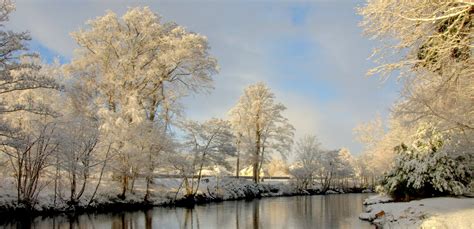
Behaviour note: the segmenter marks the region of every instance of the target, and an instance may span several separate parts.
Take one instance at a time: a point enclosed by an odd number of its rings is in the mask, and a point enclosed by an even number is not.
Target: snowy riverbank
[[[55,201],[54,194],[54,190],[45,189],[41,193],[34,207],[33,211],[38,214],[52,214],[62,212],[68,212],[75,213],[87,211],[100,211],[100,212],[133,210],[149,208],[155,206],[186,206],[227,200],[250,199],[264,197],[289,196],[300,195],[322,194],[330,194],[344,193],[341,191],[329,190],[325,193],[317,189],[303,190],[296,189],[294,185],[286,181],[276,181],[270,180],[262,183],[256,184],[249,180],[242,179],[226,178],[218,179],[214,177],[202,179],[199,189],[194,199],[184,199],[184,188],[179,188],[183,179],[169,178],[165,178],[155,179],[154,183],[151,190],[151,197],[149,202],[144,202],[143,199],[145,193],[144,186],[141,182],[137,182],[133,193],[128,193],[125,199],[121,199],[117,197],[120,192],[113,183],[113,181],[102,181],[98,192],[93,201],[89,204],[94,185],[87,188],[83,196],[78,203],[72,206],[67,201],[67,192],[64,191],[59,194]],[[14,213],[25,211],[24,206],[17,204],[14,186],[14,180],[5,181],[0,184],[0,214]]]
[[[391,198],[383,196],[374,196],[363,202],[367,205],[365,213],[361,213],[359,217],[360,219],[369,221],[380,227],[387,228],[454,228],[459,229],[466,228],[474,228],[474,198],[460,197],[444,197],[430,198],[405,202],[391,202]]]

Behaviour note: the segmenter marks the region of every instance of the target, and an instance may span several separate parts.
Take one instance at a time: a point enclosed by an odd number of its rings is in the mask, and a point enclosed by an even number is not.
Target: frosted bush
[[[459,157],[453,158],[451,153],[448,153],[449,149],[446,144],[450,139],[440,134],[430,127],[424,127],[418,133],[417,140],[410,146],[403,144],[394,148],[397,154],[394,167],[383,179],[382,183],[384,191],[392,195],[397,198],[403,198],[407,199],[415,197],[449,195],[460,195],[465,192],[469,184],[471,177],[469,168],[466,164],[468,160],[463,157]]]

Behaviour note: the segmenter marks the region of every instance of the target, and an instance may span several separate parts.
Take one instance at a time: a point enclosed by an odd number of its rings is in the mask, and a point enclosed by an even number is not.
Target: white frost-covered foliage
[[[278,176],[288,176],[289,171],[289,167],[287,163],[287,161],[280,159],[276,158],[272,158],[272,160],[267,164],[267,168],[265,172],[271,177]]]
[[[381,47],[374,50],[374,55],[380,65],[369,71],[369,74],[384,73],[390,73],[395,70],[400,70],[403,76],[423,77],[424,72],[436,73],[446,77],[451,76],[453,81],[447,80],[446,84],[455,83],[455,79],[471,76],[474,69],[472,62],[472,22],[474,2],[457,0],[451,1],[427,1],[419,0],[407,1],[385,0],[370,0],[365,6],[358,9],[359,14],[363,16],[361,24],[366,34],[372,38],[384,41]]]
[[[229,122],[217,118],[213,118],[204,122],[186,121],[182,123],[181,127],[184,132],[184,141],[181,148],[182,152],[173,154],[168,157],[169,166],[178,171],[183,178],[184,189],[186,190],[186,195],[193,196],[197,193],[203,174],[203,170],[219,170],[219,167],[230,168],[226,160],[235,154],[235,150],[233,135]]]
[[[290,173],[296,180],[297,187],[301,189],[307,189],[316,182],[313,182],[318,179],[323,191],[325,191],[339,182],[339,187],[348,186],[348,178],[353,176],[354,172],[355,161],[347,148],[343,148],[340,150],[324,150],[316,137],[312,135],[306,135],[297,142],[295,152],[295,162],[290,169]]]
[[[398,198],[403,197],[412,197],[438,195],[443,195],[447,194],[458,195],[462,194],[466,191],[466,187],[470,181],[470,174],[469,167],[465,166],[463,162],[464,158],[454,158],[450,155],[449,148],[450,143],[447,137],[442,135],[430,125],[425,125],[424,128],[420,128],[413,144],[409,146],[402,144],[396,148],[397,154],[394,167],[383,181],[384,190]]]
[[[359,8],[359,12],[363,17],[361,24],[366,34],[373,39],[380,40],[381,47],[374,50],[374,56],[378,65],[368,73],[381,75],[397,73],[404,84],[400,99],[393,108],[393,115],[402,126],[404,136],[410,136],[409,132],[412,127],[416,128],[424,123],[430,123],[440,131],[448,133],[451,139],[456,145],[450,145],[450,150],[444,150],[455,157],[462,156],[470,160],[466,162],[472,170],[474,146],[472,142],[474,138],[474,60],[473,56],[474,28],[474,3],[470,1],[423,1],[369,0],[364,7]],[[411,142],[401,136],[402,142]],[[389,131],[395,133],[399,131]]]
[[[173,154],[178,147],[171,128],[181,119],[179,99],[192,93],[204,92],[212,89],[213,76],[217,71],[217,61],[209,53],[209,45],[206,37],[189,31],[173,22],[163,22],[159,16],[147,8],[131,8],[121,18],[112,12],[89,21],[87,27],[71,34],[78,44],[73,60],[65,66],[42,64],[39,56],[28,51],[26,42],[31,39],[26,32],[19,33],[5,30],[9,15],[15,8],[10,0],[0,1],[0,86],[0,170],[5,176],[0,181],[8,181],[8,188],[0,187],[0,199],[15,194],[15,207],[35,208],[51,199],[51,208],[57,208],[62,203],[73,207],[93,204],[106,187],[110,194],[118,185],[113,181],[120,181],[120,197],[126,200],[126,194],[136,198],[135,192],[145,195],[144,201],[150,200],[152,194],[156,195],[152,181],[158,169],[163,169],[164,157]],[[227,137],[233,135],[226,122]],[[206,155],[204,163],[210,163],[211,156]],[[196,130],[200,136],[209,132]],[[231,144],[234,140],[220,141]]]
[[[351,177],[354,173],[355,160],[350,152],[347,148],[342,148],[341,150],[340,148],[338,155],[337,154],[336,174],[339,178],[342,178]]]
[[[373,181],[382,174],[391,170],[396,154],[393,149],[404,142],[411,142],[412,136],[416,128],[402,124],[400,118],[390,117],[387,123],[383,123],[382,119],[379,114],[374,119],[368,122],[358,124],[353,130],[356,140],[363,144],[364,148],[362,153],[358,158],[355,170],[357,176],[363,180],[367,181],[363,183],[369,184],[367,177],[373,177]]]
[[[296,179],[297,186],[298,188],[307,189],[317,174],[318,169],[321,169],[322,166],[321,161],[323,151],[321,148],[321,144],[315,136],[311,135],[307,135],[302,138],[296,143],[295,154],[296,159],[295,164],[290,170],[290,174]]]
[[[158,166],[159,157],[172,151],[172,134],[170,130],[180,113],[179,99],[191,93],[206,91],[212,88],[212,75],[217,72],[217,61],[208,53],[209,47],[206,37],[189,31],[173,22],[163,22],[159,16],[146,7],[144,8],[131,8],[121,17],[110,11],[104,16],[88,21],[88,27],[71,34],[79,46],[71,63],[68,66],[68,70],[82,87],[93,92],[92,103],[97,107],[96,111],[100,124],[101,141],[110,147],[113,160],[108,164],[112,167],[116,178],[120,179],[123,189],[122,198],[128,192],[134,192],[134,183],[139,174],[146,174],[147,190],[151,184],[152,174]]]
[[[259,182],[259,173],[265,161],[273,153],[279,153],[284,159],[290,151],[291,146],[293,142],[294,128],[282,113],[287,109],[284,105],[275,101],[275,96],[268,86],[263,83],[258,83],[247,87],[236,105],[229,112],[231,124],[238,142],[238,150],[242,152],[246,163],[251,165],[253,169],[254,182]]]
[[[58,73],[56,67],[43,65],[36,54],[29,53],[26,43],[30,38],[27,32],[19,33],[5,30],[5,25],[8,20],[9,14],[16,8],[10,0],[0,1],[0,146],[0,168],[4,175],[9,175],[15,178],[16,199],[18,203],[22,203],[28,207],[37,201],[38,196],[41,191],[48,183],[44,176],[46,170],[52,163],[48,158],[55,153],[58,145],[56,125],[53,120],[58,114],[56,104],[59,86],[56,80]],[[5,191],[0,187],[0,192]]]

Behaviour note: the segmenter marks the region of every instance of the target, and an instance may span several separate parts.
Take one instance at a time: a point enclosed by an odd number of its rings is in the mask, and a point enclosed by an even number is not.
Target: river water
[[[0,226],[0,228],[94,228],[100,229],[105,228],[125,228],[129,229],[140,228],[214,228],[218,229],[229,228],[245,229],[252,228],[375,228],[369,223],[359,220],[358,216],[363,210],[363,201],[370,194],[341,194],[337,195],[326,195],[283,197],[263,198],[250,201],[228,201],[197,206],[193,209],[180,208],[158,207],[145,211],[128,212],[109,214],[85,214],[74,217],[59,216],[55,217],[37,217],[29,221],[14,221]]]

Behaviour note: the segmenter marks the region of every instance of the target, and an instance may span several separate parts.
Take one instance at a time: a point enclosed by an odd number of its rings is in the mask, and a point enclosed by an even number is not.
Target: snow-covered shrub
[[[292,181],[294,185],[297,189],[304,190],[310,188],[308,187],[312,184],[313,176],[313,172],[303,167],[294,167],[289,170],[290,175],[294,178]]]
[[[382,179],[383,190],[397,198],[403,198],[446,195],[459,195],[464,193],[469,184],[471,178],[469,168],[466,164],[465,158],[461,157],[453,158],[449,152],[450,148],[445,146],[449,141],[448,137],[442,135],[433,128],[425,126],[419,130],[417,138],[411,146],[401,144],[395,148],[397,155],[395,159],[395,164],[392,170]]]

